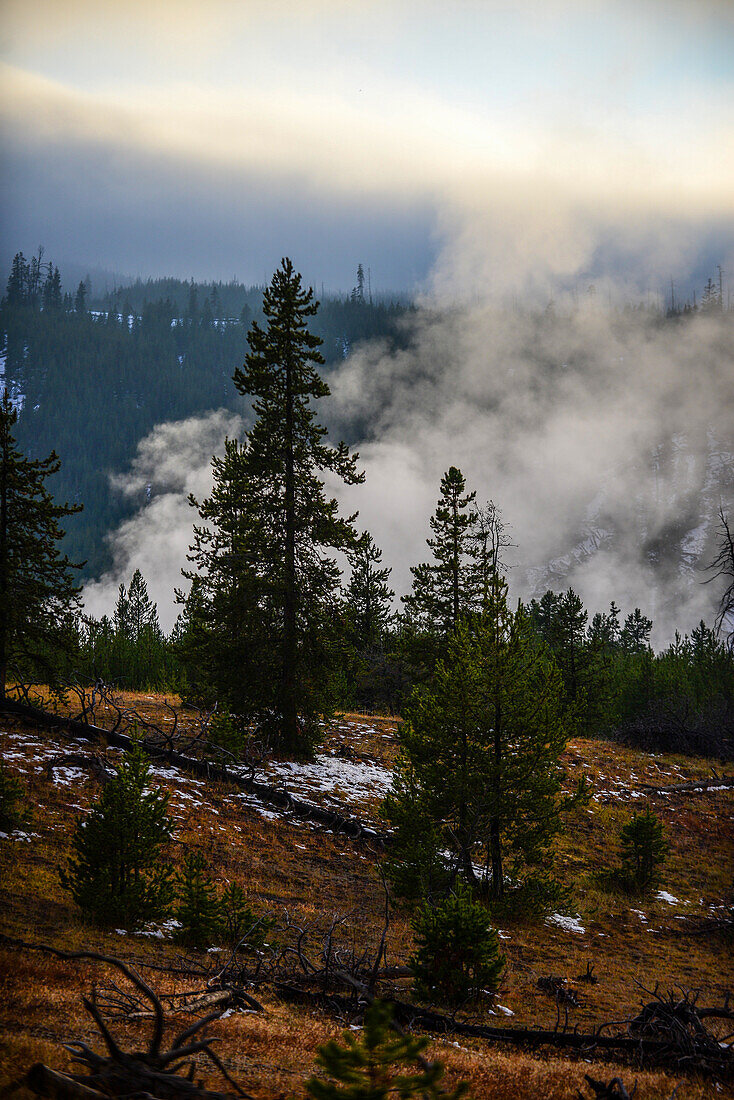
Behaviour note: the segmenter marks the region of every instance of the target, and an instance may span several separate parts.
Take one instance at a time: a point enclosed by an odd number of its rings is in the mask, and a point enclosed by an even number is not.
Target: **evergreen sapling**
[[[497,931],[489,926],[487,909],[473,898],[467,888],[459,884],[454,891],[436,904],[427,901],[417,911],[412,922],[417,951],[410,961],[416,994],[420,999],[430,1002],[440,1001],[455,1007],[496,992],[505,964],[505,956],[501,953]]]
[[[415,1065],[428,1044],[428,1039],[417,1039],[399,1034],[392,1029],[392,1007],[388,1004],[375,1000],[365,1014],[363,1037],[358,1040],[352,1033],[345,1033],[342,1042],[333,1040],[319,1048],[316,1062],[332,1081],[313,1076],[306,1083],[307,1096],[313,1100],[377,1100],[421,1098],[425,1100],[457,1100],[466,1094],[467,1086],[463,1083],[451,1091],[445,1091],[439,1084],[444,1071],[441,1063]]]
[[[100,923],[136,926],[164,915],[172,896],[171,869],[161,862],[162,851],[172,834],[172,825],[167,813],[169,796],[159,790],[149,788],[149,763],[141,746],[136,743],[126,754],[86,818],[77,820],[72,840],[72,853],[66,869],[61,872],[62,883],[85,914]]]

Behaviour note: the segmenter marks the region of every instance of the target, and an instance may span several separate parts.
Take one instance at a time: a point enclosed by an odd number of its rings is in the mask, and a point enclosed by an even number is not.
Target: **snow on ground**
[[[40,773],[44,771],[49,761],[61,755],[77,752],[89,751],[89,745],[81,741],[65,741],[63,745],[43,740],[39,737],[25,733],[4,731],[0,731],[11,747],[3,750],[2,757],[4,763],[12,763],[17,771],[26,774],[30,772]],[[64,772],[75,773],[74,780],[78,778],[86,780],[87,776],[81,769],[62,766],[53,770],[63,776]]]
[[[676,905],[681,904],[679,900],[669,893],[663,890],[661,890],[656,893],[656,898],[666,902],[670,905]]]
[[[580,918],[558,913],[554,913],[546,918],[546,923],[555,925],[566,931],[579,934],[583,934],[587,931],[581,923]]]
[[[292,795],[299,796],[306,794],[326,794],[359,799],[382,798],[391,786],[392,772],[377,764],[360,761],[351,761],[326,753],[320,753],[312,763],[276,762],[269,764],[266,777],[268,781],[279,780]]]

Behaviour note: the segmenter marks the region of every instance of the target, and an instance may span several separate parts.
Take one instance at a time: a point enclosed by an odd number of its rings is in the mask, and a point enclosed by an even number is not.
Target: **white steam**
[[[134,570],[139,567],[147,583],[149,596],[157,604],[161,625],[166,632],[173,626],[179,610],[174,602],[174,587],[187,587],[180,574],[192,539],[192,526],[197,514],[187,501],[190,493],[200,500],[211,491],[211,455],[222,451],[225,437],[236,437],[242,430],[242,419],[229,412],[218,409],[204,417],[159,425],[140,442],[130,473],[113,477],[114,487],[124,494],[144,501],[138,512],[109,536],[113,553],[113,566],[107,574],[85,586],[83,595],[86,612],[97,617],[112,613],[120,583],[128,584]]]
[[[357,349],[330,379],[332,396],[318,411],[333,433],[357,439],[367,483],[351,488],[329,484],[347,513],[359,511],[358,527],[370,530],[393,571],[392,586],[399,596],[410,590],[410,566],[425,559],[429,518],[435,506],[441,474],[452,464],[460,467],[481,502],[491,497],[502,510],[516,544],[510,577],[512,596],[527,597],[573,584],[593,614],[615,600],[626,612],[638,605],[655,620],[654,643],[663,645],[677,628],[688,631],[702,617],[711,622],[717,591],[704,583],[704,565],[713,558],[717,508],[734,500],[734,362],[731,314],[702,314],[669,323],[644,311],[610,308],[596,296],[575,307],[560,305],[547,311],[502,307],[485,301],[450,306],[436,298],[408,318],[401,351],[377,342]],[[143,498],[149,483],[151,499],[112,536],[115,568],[85,590],[87,609],[96,614],[111,610],[118,584],[140,567],[167,629],[175,619],[173,600],[196,516],[185,500],[190,491],[201,499],[211,488],[211,454],[222,452],[224,435],[241,433],[242,421],[222,411],[201,418],[160,426],[140,444],[131,472],[115,481],[120,490]]]
[[[367,476],[365,487],[344,492],[346,508],[357,508],[394,569],[395,588],[404,593],[410,584],[409,566],[426,556],[427,519],[436,501],[441,473],[451,464],[458,465],[481,500],[490,497],[501,507],[517,545],[511,578],[513,594],[524,597],[573,584],[593,612],[615,601],[628,609],[638,605],[656,618],[656,643],[710,615],[715,592],[702,584],[704,563],[711,558],[717,507],[734,486],[734,362],[731,320],[713,315],[668,324],[637,311],[614,312],[591,301],[569,312],[532,313],[479,304],[418,314],[406,350],[393,354],[376,345],[355,352],[332,381],[332,416],[337,422],[358,419],[369,426],[368,440],[360,449]]]

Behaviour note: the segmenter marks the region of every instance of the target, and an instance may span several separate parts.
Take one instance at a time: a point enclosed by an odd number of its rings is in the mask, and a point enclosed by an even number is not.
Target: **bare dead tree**
[[[592,1092],[594,1100],[633,1100],[637,1091],[637,1082],[633,1085],[632,1092],[628,1092],[621,1078],[617,1077],[608,1082],[597,1081],[588,1074],[584,1078]],[[579,1090],[576,1095],[581,1100],[588,1100]]]
[[[729,620],[734,618],[734,531],[722,503],[718,512],[719,523],[717,535],[718,539],[718,551],[716,556],[709,566],[712,575],[704,583],[710,583],[723,577],[725,587],[720,600],[716,623],[717,632],[721,635],[722,629]],[[734,647],[734,622],[728,632],[728,644]]]
[[[146,1050],[130,1052],[123,1050],[113,1036],[102,1014],[99,996],[83,999],[84,1008],[92,1018],[104,1043],[106,1054],[98,1053],[81,1041],[62,1045],[73,1055],[72,1060],[86,1067],[87,1073],[77,1074],[56,1071],[40,1063],[33,1065],[22,1080],[14,1083],[10,1091],[3,1089],[3,1096],[24,1087],[37,1096],[53,1096],[67,1100],[107,1100],[112,1096],[144,1096],[152,1100],[231,1100],[232,1094],[210,1091],[194,1080],[197,1055],[203,1055],[213,1064],[240,1098],[252,1100],[232,1078],[211,1045],[215,1040],[198,1037],[205,1027],[221,1015],[221,1008],[196,1021],[176,1036],[168,1050],[162,1048],[165,1025],[164,1013],[160,998],[132,966],[115,957],[91,951],[66,952],[44,945],[32,945],[38,949],[65,960],[90,960],[104,963],[118,969],[137,991],[131,996],[112,986],[113,998],[108,994],[101,1002],[128,1017],[136,1009],[138,1014],[153,1017],[153,1027]],[[149,1012],[144,1009],[145,1001],[151,1006]]]

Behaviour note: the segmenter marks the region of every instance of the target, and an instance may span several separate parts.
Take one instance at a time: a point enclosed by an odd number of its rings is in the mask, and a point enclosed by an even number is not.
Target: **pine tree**
[[[138,640],[146,628],[159,630],[156,604],[151,601],[148,595],[146,582],[140,570],[136,569],[133,573],[127,593],[127,605],[126,612],[127,626],[134,641]]]
[[[481,616],[460,623],[447,644],[446,659],[438,663],[431,683],[415,690],[400,732],[401,756],[384,810],[396,827],[393,861],[411,865],[421,849],[407,822],[423,819],[432,824],[442,851],[450,853],[449,866],[477,891],[489,886],[494,899],[503,897],[507,859],[514,878],[548,860],[550,844],[561,827],[561,812],[582,801],[587,793],[583,782],[569,799],[561,795],[562,771],[559,760],[574,721],[565,704],[561,676],[552,658],[538,642],[528,614],[521,604],[514,614],[507,608],[505,583],[498,577]]]
[[[387,584],[391,571],[389,567],[381,568],[382,552],[375,544],[370,534],[366,532],[360,537],[352,556],[352,574],[346,590],[347,613],[354,642],[360,651],[377,645],[392,614],[391,605],[394,594]]]
[[[45,311],[56,312],[60,311],[62,307],[62,294],[60,273],[58,267],[50,268],[44,283],[43,294],[43,308]]]
[[[443,1001],[455,1007],[496,991],[506,960],[501,951],[497,931],[490,927],[486,908],[474,899],[460,882],[454,891],[436,903],[427,900],[415,913],[412,924],[417,949],[409,964],[414,974],[416,995],[427,1002]]]
[[[351,485],[364,480],[346,446],[331,447],[324,442],[326,430],[317,423],[310,403],[330,393],[315,368],[324,361],[318,350],[321,340],[308,331],[308,320],[318,311],[312,290],[304,291],[290,260],[284,259],[262,300],[267,329],[253,321],[248,337],[250,352],[243,367],[233,374],[237,390],[254,399],[255,422],[242,446],[235,440],[226,443],[224,458],[213,461],[214,491],[199,509],[206,526],[195,527],[195,543],[189,559],[196,563],[209,634],[208,660],[218,686],[234,713],[258,720],[288,752],[308,754],[320,733],[319,717],[331,709],[334,623],[340,574],[336,562],[324,552],[330,549],[353,550],[357,539],[351,520],[339,517],[337,500],[326,498],[321,474],[326,470]]]
[[[465,478],[459,469],[453,466],[442,476],[439,501],[430,522],[434,537],[426,541],[433,553],[435,561],[410,568],[414,578],[412,593],[403,599],[408,618],[420,629],[435,634],[445,635],[456,628],[461,615],[474,605],[474,595],[472,561],[470,554],[470,539],[472,528],[476,520],[476,512],[473,506],[476,496],[476,492],[466,493]]]
[[[74,302],[74,308],[76,313],[81,315],[86,313],[86,301],[87,289],[84,281],[80,281],[79,285],[76,292]]]
[[[232,949],[245,950],[259,949],[264,945],[266,935],[274,926],[274,919],[264,916],[257,916],[249,906],[242,888],[235,882],[228,884],[221,897],[220,912],[221,929],[224,940]]]
[[[535,628],[552,653],[562,673],[567,699],[572,702],[576,701],[584,684],[590,655],[587,646],[586,626],[588,617],[582,601],[570,587],[567,592],[561,595],[548,590],[539,601],[531,601],[529,612]],[[606,620],[597,619],[594,628],[595,632],[606,628]]]
[[[177,876],[178,900],[174,912],[180,926],[175,935],[178,941],[192,947],[201,949],[210,946],[217,938],[221,928],[221,906],[216,894],[216,890],[201,852],[190,852]]]
[[[643,893],[648,891],[656,881],[660,868],[667,855],[669,846],[665,837],[663,826],[658,818],[648,807],[641,813],[634,813],[631,819],[621,830],[621,858],[623,874],[628,884],[632,889]]]
[[[634,654],[649,651],[649,639],[653,624],[651,620],[642,614],[639,608],[635,608],[633,612],[627,616],[620,634],[620,644],[623,651]]]
[[[25,815],[23,807],[23,788],[21,783],[18,779],[11,776],[6,770],[4,764],[0,760],[0,829],[14,828],[21,823]]]
[[[0,698],[4,698],[8,663],[15,658],[25,669],[40,667],[49,678],[53,673],[52,659],[54,652],[64,648],[66,619],[78,607],[80,589],[74,586],[70,571],[81,567],[59,553],[58,544],[65,534],[58,524],[61,519],[81,511],[81,505],[56,505],[45,484],[46,480],[60,469],[60,461],[54,452],[44,460],[29,460],[17,449],[12,430],[17,418],[6,388],[0,406]]]
[[[28,292],[28,280],[29,276],[28,265],[23,252],[19,252],[13,258],[10,275],[8,280],[6,292],[6,301],[9,306],[15,307],[25,303]]]
[[[306,1083],[307,1095],[313,1100],[388,1100],[392,1097],[408,1100],[415,1097],[424,1100],[457,1100],[466,1094],[466,1085],[462,1084],[448,1093],[439,1084],[444,1068],[437,1062],[417,1068],[416,1063],[428,1044],[427,1038],[417,1039],[397,1033],[392,1028],[392,1007],[388,1004],[376,1000],[365,1013],[363,1037],[359,1040],[349,1032],[344,1033],[342,1043],[332,1040],[319,1048],[316,1062],[332,1080],[327,1081],[320,1077],[311,1077]]]
[[[62,883],[85,914],[102,924],[115,923],[136,925],[163,915],[171,898],[170,867],[161,860],[162,849],[172,835],[172,826],[167,813],[168,794],[149,787],[149,763],[141,747],[135,743],[117,768],[115,777],[106,783],[99,799],[92,807],[87,817],[77,821],[72,841],[73,854],[61,875]]]

